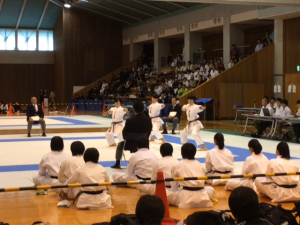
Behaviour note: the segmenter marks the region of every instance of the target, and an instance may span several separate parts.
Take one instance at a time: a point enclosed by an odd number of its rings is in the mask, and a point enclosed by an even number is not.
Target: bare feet
[[[117,146],[117,144],[115,143],[111,145],[108,146],[110,147]]]
[[[199,151],[207,151],[208,150],[206,146],[204,144],[200,146],[202,146],[202,148],[200,149],[196,149]]]
[[[155,141],[153,137],[152,138],[151,136],[150,141]]]
[[[163,138],[160,140],[162,141],[161,144],[166,143],[167,143],[165,139]]]

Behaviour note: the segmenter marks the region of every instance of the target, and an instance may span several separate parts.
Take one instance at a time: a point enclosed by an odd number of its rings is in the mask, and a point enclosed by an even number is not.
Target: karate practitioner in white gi
[[[154,137],[155,135],[157,139],[162,141],[162,143],[164,143],[166,142],[163,136],[160,132],[159,130],[162,124],[164,124],[163,120],[160,117],[160,112],[165,106],[165,104],[162,104],[158,103],[159,96],[157,95],[153,95],[152,100],[152,104],[147,107],[148,109],[149,115],[152,121],[152,131],[150,135],[150,141],[154,141],[153,135]]]
[[[114,134],[117,134],[117,139],[118,137],[119,142],[124,141],[122,133],[122,131],[124,127],[124,119],[123,121],[124,116],[128,111],[128,109],[121,106],[122,104],[122,100],[120,99],[116,99],[115,102],[115,107],[111,108],[107,113],[112,115],[112,119],[113,121],[110,128],[107,130],[106,135],[106,139],[108,143],[109,146],[115,146],[117,145],[114,138]]]
[[[163,172],[164,176],[164,178],[172,178],[172,169],[177,166],[179,162],[177,159],[172,156],[173,152],[173,146],[169,143],[165,143],[160,146],[160,153],[162,157],[162,158],[157,161],[156,162],[153,166],[151,180],[156,180],[157,178],[157,174],[159,170]],[[156,184],[147,184],[143,185],[137,185],[137,189],[141,192],[145,194],[147,194],[154,195],[155,193],[156,188]],[[171,187],[171,182],[165,182],[166,188],[170,189]]]
[[[69,156],[63,152],[64,144],[63,140],[62,138],[58,136],[54,136],[51,140],[51,145],[50,143],[51,150],[52,151],[48,153],[44,156],[43,156],[39,165],[39,170],[37,175],[33,176],[33,181],[35,185],[51,185],[54,180],[55,182],[58,178],[58,174],[60,167],[63,162],[69,158]]]
[[[270,198],[273,203],[280,202],[292,202],[300,200],[300,194],[299,175],[293,175],[289,176],[282,176],[266,177],[256,178],[255,183],[258,192],[265,195]],[[299,168],[296,162],[292,161],[290,158],[290,153],[288,143],[280,142],[277,146],[276,155],[277,153],[277,159],[271,159],[268,164],[266,173],[278,173],[295,172],[299,172]]]
[[[94,183],[111,182],[106,171],[105,168],[98,164],[99,157],[99,153],[97,149],[93,148],[88,148],[85,152],[83,157],[85,162],[84,166],[77,169],[71,177],[67,180],[67,184],[82,183]],[[108,194],[106,186],[92,186],[90,187],[74,188],[75,200],[75,204],[77,208],[82,209],[92,209],[90,210],[99,209],[103,209],[112,208],[111,196]]]
[[[188,122],[186,127],[181,131],[180,135],[181,139],[181,143],[184,144],[188,142],[188,135],[193,135],[194,138],[196,142],[197,146],[202,146],[202,149],[197,149],[207,151],[207,148],[204,143],[201,137],[200,136],[200,130],[204,128],[202,124],[199,120],[199,116],[198,113],[199,113],[206,109],[206,107],[200,105],[196,105],[194,101],[197,99],[194,95],[190,95],[189,97],[188,95],[188,104],[187,104],[182,107],[182,111],[186,111],[187,118]]]
[[[149,140],[146,138],[141,138],[136,141],[136,145],[138,149],[138,151],[132,154],[129,160],[129,162],[126,173],[117,172],[112,175],[113,181],[119,182],[123,181],[144,180],[150,180],[152,175],[153,167],[153,166],[157,161],[158,160],[156,156],[153,152],[149,150]]]
[[[167,195],[169,204],[177,206],[183,209],[193,208],[212,207],[213,205],[211,200],[214,196],[215,192],[213,188],[209,186],[204,186],[205,180],[188,180],[190,181],[171,182],[172,191],[167,190]],[[190,143],[185,143],[181,148],[181,154],[183,159],[178,163],[176,167],[172,169],[172,177],[194,177],[205,176],[205,170],[201,164],[196,160],[195,161],[195,156],[197,151],[196,147]]]
[[[248,144],[249,150],[251,154],[252,155],[248,156],[244,163],[242,171],[242,174],[265,174],[267,170],[267,166],[269,162],[268,158],[262,153],[262,147],[258,140],[254,139],[251,139]],[[244,186],[249,187],[256,191],[256,189],[254,181],[256,179],[251,179],[242,178],[238,179],[229,179],[226,184],[226,190],[233,190],[237,188],[237,187]]]
[[[215,148],[212,149],[207,152],[206,161],[206,166],[207,176],[213,176],[233,174],[234,172],[234,157],[231,151],[226,148],[225,147],[224,140],[225,142],[224,137],[221,133],[217,133],[214,137]],[[212,186],[225,185],[227,181],[227,179],[216,179],[212,180],[208,180],[207,183],[211,183]]]
[[[71,144],[71,147],[72,157],[69,158],[62,163],[58,174],[58,180],[53,181],[52,184],[53,186],[66,184],[66,182],[74,173],[76,169],[83,167],[85,163],[83,158],[84,150],[85,152],[85,147],[83,143],[79,141],[76,141]],[[57,189],[52,189],[52,192],[53,191],[61,196],[61,198],[65,198],[74,199],[75,196],[72,188],[68,189]]]

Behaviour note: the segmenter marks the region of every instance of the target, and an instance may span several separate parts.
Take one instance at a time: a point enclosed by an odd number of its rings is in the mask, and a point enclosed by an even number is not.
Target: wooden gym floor
[[[134,214],[136,204],[141,195],[137,190],[133,188],[111,187],[109,191],[111,195],[114,208],[112,209],[98,210],[79,210],[73,205],[69,208],[57,208],[58,199],[54,192],[44,196],[37,196],[34,191],[10,192],[4,193],[0,193],[1,198],[0,205],[0,220],[8,223],[11,225],[29,225],[36,221],[41,221],[48,222],[52,225],[90,225],[99,222],[109,222],[111,217],[120,213],[127,213]],[[225,191],[223,187],[216,187],[216,197],[218,201],[213,208],[197,209],[179,209],[170,205],[170,213],[172,218],[179,219],[184,219],[189,215],[196,211],[217,210],[222,210],[229,209],[227,202],[230,192]],[[293,203],[286,203],[282,206],[288,209],[293,209]],[[261,197],[261,201],[270,203],[268,199]]]

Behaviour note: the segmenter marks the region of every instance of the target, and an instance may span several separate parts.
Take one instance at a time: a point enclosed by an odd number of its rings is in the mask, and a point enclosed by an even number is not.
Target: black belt
[[[189,120],[187,126],[189,129],[189,125],[193,122],[200,120],[197,118],[197,119],[190,121]]]
[[[161,116],[156,116],[154,117],[149,117],[152,119],[160,117]]]
[[[278,186],[279,187],[285,188],[288,189],[296,188],[297,186],[297,184],[291,185],[280,185],[275,182],[263,182],[262,184],[268,185],[269,184],[274,184]]]
[[[231,171],[225,171],[223,172],[221,171],[216,170],[211,173],[215,174],[214,173],[227,174],[233,172]]]
[[[205,189],[202,187],[191,187],[183,186],[182,188],[183,190],[194,191],[199,191]]]
[[[137,178],[141,180],[151,180],[151,178],[143,178],[137,175],[136,176]]]
[[[112,132],[114,132],[114,125],[122,123],[124,121],[119,121],[117,122],[113,122],[112,121],[111,126],[109,130],[111,130],[112,127]]]
[[[53,179],[58,179],[58,177],[56,176],[49,176]]]
[[[78,199],[81,195],[81,194],[96,195],[103,193],[105,190],[104,188],[103,190],[97,191],[82,191],[78,192],[78,193],[75,197],[73,203],[74,204]]]
[[[165,185],[166,188],[171,188],[171,185]]]

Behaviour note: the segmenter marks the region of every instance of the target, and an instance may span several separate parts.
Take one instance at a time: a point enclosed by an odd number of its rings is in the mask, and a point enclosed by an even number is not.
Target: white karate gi
[[[270,177],[256,178],[255,183],[258,192],[267,196],[271,199],[271,202],[290,202],[300,200],[300,195],[299,174],[294,176],[284,176]],[[276,173],[295,172],[299,172],[299,168],[297,165],[297,163],[291,160],[285,159],[279,156],[275,159],[270,160],[268,164],[266,173]],[[295,185],[296,183],[297,187],[293,188],[285,188],[277,185]]]
[[[151,180],[156,180],[158,171],[160,170],[163,172],[164,176],[164,178],[172,178],[172,168],[176,167],[178,165],[179,161],[175,158],[172,156],[165,156],[157,161],[153,166]],[[137,189],[141,192],[147,194],[154,195],[155,193],[156,188],[156,184],[146,184],[144,185],[137,185]],[[171,182],[165,182],[166,187],[167,186],[171,186]]]
[[[184,209],[193,208],[212,207],[213,205],[211,200],[214,196],[215,192],[213,188],[208,186],[206,188],[204,185],[205,181],[201,180],[191,180],[189,181],[171,182],[172,190],[170,191],[167,189],[168,200],[169,204],[177,206]],[[172,170],[172,177],[194,177],[205,176],[205,171],[202,165],[198,161],[194,160],[183,159],[183,160],[179,162],[177,166]],[[181,187],[190,187],[199,188],[203,187],[202,190],[195,191],[185,190]]]
[[[111,125],[111,127],[107,130],[106,134],[106,138],[109,146],[110,145],[116,144],[114,138],[114,134],[117,134],[117,139],[118,137],[119,142],[124,141],[122,133],[122,131],[124,127],[124,123],[123,119],[124,115],[128,112],[125,112],[123,107],[119,106],[121,107],[114,107],[109,110],[112,112],[112,119],[113,122]],[[115,122],[119,122],[121,123],[114,124],[112,124]]]
[[[214,70],[214,72],[212,69],[210,73],[212,79],[213,78],[219,75],[219,74],[218,70]]]
[[[204,143],[201,137],[200,136],[200,130],[204,128],[202,124],[199,120],[196,120],[199,118],[198,113],[202,112],[203,111],[203,107],[199,105],[194,105],[196,104],[191,105],[187,104],[182,107],[182,109],[186,109],[186,113],[188,122],[187,126],[184,128],[180,134],[181,139],[181,143],[184,144],[188,142],[188,135],[193,135],[197,145],[203,145]]]
[[[81,191],[89,191],[93,192],[97,191],[104,190],[104,192],[100,194],[94,195],[83,193],[79,196],[76,202],[76,207],[82,209],[101,209],[112,208],[111,196],[107,192],[105,186],[92,186],[94,187],[73,188],[75,196]],[[104,167],[96,163],[90,162],[86,162],[83,167],[77,169],[71,177],[67,180],[67,184],[82,183],[93,183],[110,182],[109,178],[106,171]]]
[[[267,170],[267,166],[269,162],[268,158],[263,154],[261,153],[257,155],[253,152],[250,156],[247,157],[244,163],[242,171],[242,174],[265,174]],[[254,179],[246,179],[243,178],[239,179],[229,179],[226,184],[226,190],[233,190],[237,188],[237,187],[244,186],[249,187],[256,191],[256,188],[254,183]]]
[[[132,154],[129,160],[129,162],[126,173],[120,173],[120,172],[112,174],[113,181],[119,182],[123,181],[127,181],[140,180],[136,177],[138,176],[142,178],[151,178],[152,174],[153,166],[157,161],[158,160],[154,153],[148,149],[146,148],[142,148],[137,151],[137,152]]]
[[[292,113],[291,109],[287,106],[283,108],[282,106],[282,108],[281,116],[283,117],[287,117],[291,115],[292,115]]]
[[[212,149],[207,152],[206,159],[206,166],[207,176],[213,176],[224,175],[233,174],[234,168],[234,157],[231,151],[225,148],[224,147],[221,151],[216,145],[215,148]],[[226,179],[216,179],[214,180],[206,182],[209,183],[211,182],[212,187],[213,186],[224,185],[228,182],[227,181]],[[225,174],[223,173],[219,173],[216,171],[223,172],[229,172]]]
[[[161,125],[164,124],[163,120],[159,117],[160,113],[160,112],[162,109],[162,104],[156,103],[152,103],[149,107],[148,112],[149,110],[149,115],[152,121],[152,131],[150,135],[150,138],[154,136],[156,136],[156,138],[160,140],[161,138],[162,140],[163,136],[160,132],[159,130]],[[157,118],[154,118],[155,117]]]
[[[33,181],[35,185],[51,185],[54,180],[57,180],[55,179],[50,177],[52,176],[57,177],[58,175],[59,170],[62,163],[70,157],[67,155],[62,151],[52,151],[43,156],[41,161],[39,165],[39,171],[37,175],[33,176]]]
[[[83,159],[83,156],[73,156],[68,159],[64,161],[61,165],[58,175],[58,180],[53,181],[52,184],[53,186],[58,185],[62,185],[66,184],[66,181],[73,175],[76,170],[77,169],[82,167],[86,164],[85,163]],[[69,188],[71,189],[53,189],[54,192],[58,194],[63,190],[65,194],[66,193],[68,197],[68,198],[72,199],[76,196],[75,195],[73,191],[75,189]]]

